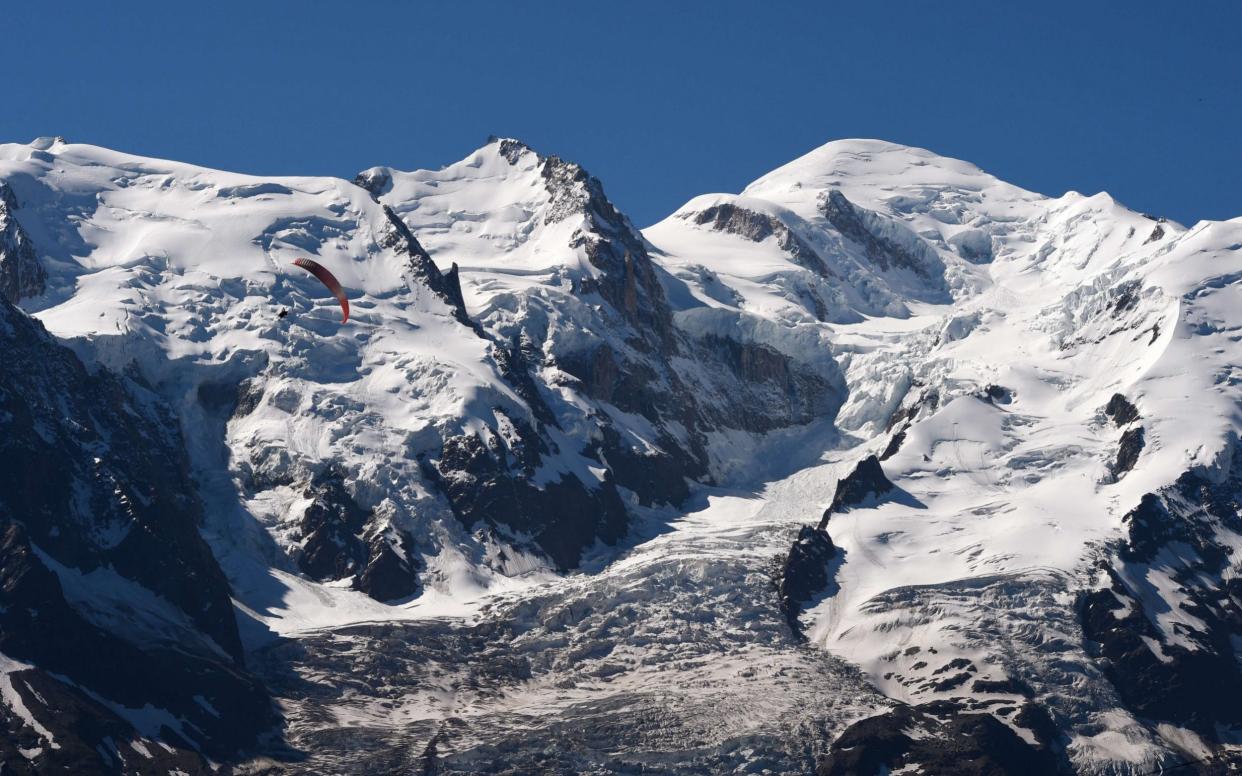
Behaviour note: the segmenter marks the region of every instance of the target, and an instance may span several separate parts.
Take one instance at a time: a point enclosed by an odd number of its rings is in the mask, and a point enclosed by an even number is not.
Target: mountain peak
[[[779,167],[754,181],[743,190],[743,195],[768,199],[796,210],[819,192],[840,188],[848,198],[864,207],[886,209],[891,205],[898,210],[923,204],[946,192],[957,192],[975,195],[985,192],[1008,201],[1043,198],[1001,181],[971,163],[937,154],[926,149],[871,139],[847,139],[829,142]]]
[[[553,155],[541,155],[521,140],[492,136],[488,142],[459,161],[437,170],[402,171],[381,166],[361,172],[356,181],[387,205],[413,229],[438,262],[460,262],[464,271],[484,267],[505,267],[505,271],[559,272],[566,268],[593,274],[584,257],[566,247],[580,242],[582,235],[603,230],[610,233],[629,232],[636,245],[640,239],[626,218],[609,203],[600,183],[579,165]]]
[[[495,148],[496,152],[512,164],[516,164],[523,154],[530,153],[535,153],[531,147],[522,141],[514,138],[490,136],[488,142],[480,151]]]

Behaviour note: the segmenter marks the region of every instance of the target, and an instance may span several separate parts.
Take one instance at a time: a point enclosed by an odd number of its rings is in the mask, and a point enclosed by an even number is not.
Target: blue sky
[[[612,199],[642,226],[659,219],[698,193],[738,190],[750,180],[830,139],[879,137],[970,160],[1008,181],[1047,193],[1108,191],[1132,208],[1185,221],[1242,216],[1242,2],[910,2],[864,3],[738,2],[319,2],[107,3],[60,0],[6,6],[0,142],[53,134],[132,152],[259,174],[352,174],[375,164],[435,168],[459,159],[494,134],[520,137],[538,150],[580,162],[603,181]]]

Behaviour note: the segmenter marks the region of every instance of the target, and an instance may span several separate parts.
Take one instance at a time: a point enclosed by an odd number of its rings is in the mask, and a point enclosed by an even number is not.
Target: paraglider
[[[307,270],[323,283],[339,302],[343,312],[342,323],[347,323],[349,316],[349,303],[342,287],[333,274],[319,263],[309,259],[300,257],[293,260],[293,264]]]

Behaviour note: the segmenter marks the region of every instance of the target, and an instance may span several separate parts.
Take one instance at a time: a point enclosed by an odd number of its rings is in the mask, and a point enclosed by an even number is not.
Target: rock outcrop
[[[1125,537],[1116,550],[1116,559],[1104,561],[1105,585],[1084,595],[1079,609],[1083,631],[1104,670],[1129,708],[1142,717],[1169,722],[1194,730],[1211,742],[1219,739],[1219,731],[1242,724],[1242,710],[1231,700],[1242,694],[1242,666],[1234,647],[1242,637],[1242,582],[1230,572],[1237,565],[1222,538],[1242,534],[1242,477],[1235,473],[1220,483],[1195,472],[1187,472],[1173,486],[1147,495],[1124,517]],[[1174,619],[1146,602],[1145,590],[1174,585],[1180,592],[1180,616]]]
[[[836,548],[826,531],[808,526],[803,526],[783,564],[780,574],[778,590],[781,608],[794,632],[800,634],[802,629],[798,619],[804,605],[826,590],[830,582],[829,563],[836,554]]]
[[[716,230],[739,235],[753,242],[760,242],[774,236],[781,249],[792,258],[794,262],[822,277],[831,277],[826,263],[810,245],[776,217],[727,203],[712,206],[693,214],[694,223],[706,225]]]
[[[883,271],[904,269],[921,276],[936,287],[943,288],[944,265],[932,249],[903,226],[853,204],[837,189],[832,189],[820,200],[820,209],[823,215],[840,234],[861,246],[867,258]]]
[[[1138,419],[1139,415],[1136,407],[1123,395],[1118,393],[1113,395],[1105,407],[1104,412],[1118,427],[1122,427]]]
[[[40,262],[30,239],[16,219],[15,212],[18,208],[17,198],[8,184],[0,183],[0,297],[13,304],[22,299],[42,294],[46,284],[46,273]]]
[[[871,455],[859,462],[850,474],[838,480],[833,500],[822,516],[819,526],[821,530],[827,527],[831,515],[869,503],[893,490],[894,486],[885,475],[877,456]]]
[[[1145,435],[1142,426],[1135,426],[1128,429],[1122,434],[1113,466],[1114,474],[1119,477],[1125,474],[1134,468],[1145,445]]]
[[[1045,743],[1031,744],[990,713],[962,713],[951,704],[925,704],[920,706],[898,706],[883,714],[856,722],[833,742],[829,753],[817,766],[817,776],[848,776],[904,771],[972,775],[1041,776],[1069,772],[1064,764]]]

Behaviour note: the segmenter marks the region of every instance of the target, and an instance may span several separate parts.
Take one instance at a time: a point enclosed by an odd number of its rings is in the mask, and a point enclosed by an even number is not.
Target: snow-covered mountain
[[[0,148],[0,324],[8,363],[0,373],[0,442],[19,465],[0,487],[6,575],[4,616],[62,623],[49,629],[4,622],[6,759],[26,770],[203,770],[220,764],[310,772],[891,772],[1023,772],[1136,773],[1231,752],[1242,740],[1242,615],[1238,449],[1242,220],[1184,226],[1129,211],[1106,195],[1048,198],[1002,182],[967,163],[880,141],[834,141],[732,193],[699,196],[653,227],[638,231],[580,166],[501,138],[439,171],[364,170],[357,178],[254,178],[43,138]],[[341,279],[353,310],[346,325],[317,281],[290,262],[311,256]],[[108,662],[164,661],[159,692],[106,671]],[[70,632],[100,658],[76,662],[58,646]]]

